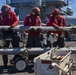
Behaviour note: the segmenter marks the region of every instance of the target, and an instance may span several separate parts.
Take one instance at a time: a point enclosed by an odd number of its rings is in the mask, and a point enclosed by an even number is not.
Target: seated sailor
[[[64,17],[64,16],[61,15],[59,9],[55,8],[50,16],[49,21],[47,24],[47,26],[52,26],[56,28],[58,30],[56,31],[52,31],[52,33],[57,33],[58,35],[58,39],[56,43],[55,41],[55,46],[62,47],[66,46],[65,45],[64,40],[64,31],[59,27],[63,26],[62,27],[66,26],[66,21]],[[48,32],[49,35],[51,32]]]
[[[32,14],[27,15],[25,19],[24,20],[24,26],[41,26],[41,20],[39,14],[40,16],[40,9],[38,7],[34,7],[31,13]],[[40,36],[40,31],[38,30],[36,31],[32,28],[28,33],[28,40],[26,46],[27,47],[40,47],[41,46],[40,39],[39,34]]]
[[[3,35],[3,38],[6,40],[4,45],[2,46],[6,48],[7,47],[8,48],[11,41],[13,47],[19,47],[19,37],[17,36],[17,32],[13,32],[12,29],[13,27],[17,26],[19,21],[18,20],[17,16],[16,16],[15,12],[12,11],[10,6],[6,4],[2,6],[0,16],[0,25],[3,26],[9,26],[11,27],[7,30],[2,29],[2,31],[1,31]],[[3,59],[4,66],[6,69],[8,61],[8,56],[6,55],[2,55]],[[8,41],[7,38],[12,38],[12,40]],[[15,35],[16,35],[16,36],[15,37]]]

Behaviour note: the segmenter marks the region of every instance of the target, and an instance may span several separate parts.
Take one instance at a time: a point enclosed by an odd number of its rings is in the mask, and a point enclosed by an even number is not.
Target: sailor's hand
[[[60,27],[57,25],[54,27],[58,30],[56,31],[61,31]]]
[[[38,27],[37,32],[40,32],[41,30],[41,28],[39,28]]]
[[[8,29],[9,31],[13,30],[14,26],[10,26]]]
[[[35,31],[34,28],[32,28],[28,31],[30,32],[34,32]]]
[[[65,32],[65,29],[64,31],[61,27],[60,30],[61,32]]]
[[[56,26],[57,31],[64,32],[65,32],[63,29],[58,26]]]

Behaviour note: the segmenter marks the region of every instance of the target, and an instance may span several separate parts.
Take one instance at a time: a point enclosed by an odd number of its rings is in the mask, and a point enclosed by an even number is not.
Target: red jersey
[[[39,16],[35,17],[31,16],[33,15],[28,15],[24,20],[24,26],[41,26],[41,20]]]
[[[0,25],[3,26],[7,26],[5,25],[10,26],[15,26],[19,23],[18,19],[16,15],[12,10],[10,13],[6,15],[2,15],[2,13],[0,13]]]
[[[41,26],[41,20],[39,16],[35,17],[30,14],[31,15],[26,16],[26,18],[24,20],[24,26]],[[29,33],[31,35],[35,36],[39,34],[39,32],[36,32],[35,30],[35,32],[31,34]]]
[[[49,23],[48,21],[47,26],[51,26],[55,27],[56,25],[61,26],[66,26],[66,21],[64,17],[60,15],[59,14],[58,18],[54,18],[54,16],[52,14],[49,19]],[[51,32],[55,33],[59,33],[61,32],[53,31]],[[49,33],[50,33],[50,32],[49,31]]]

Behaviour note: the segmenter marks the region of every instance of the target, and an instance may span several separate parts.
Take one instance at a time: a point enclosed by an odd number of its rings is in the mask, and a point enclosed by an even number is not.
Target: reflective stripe
[[[2,15],[1,14],[0,17],[2,21],[3,19]]]
[[[29,18],[29,22],[31,22],[31,18]]]
[[[11,18],[10,14],[8,14],[8,18]]]
[[[36,21],[37,24],[39,22],[37,18]]]

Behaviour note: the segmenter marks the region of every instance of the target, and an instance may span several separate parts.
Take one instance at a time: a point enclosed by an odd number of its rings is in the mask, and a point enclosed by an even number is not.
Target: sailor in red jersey
[[[9,26],[13,26],[13,27],[17,25],[19,22],[16,15],[12,10],[11,12],[11,9],[9,5],[3,5],[1,9],[2,12],[0,14],[0,25],[3,25],[1,26],[5,25]]]
[[[24,26],[41,26],[41,19],[39,15],[40,15],[40,9],[38,7],[34,7],[32,10],[31,14],[27,15],[25,19],[24,20]],[[41,46],[40,42],[40,38],[39,37],[40,31],[39,30],[35,31],[36,30],[32,29],[27,33],[29,34],[28,37],[27,45],[25,46],[30,47],[40,47]]]
[[[19,22],[17,17],[15,13],[15,12],[12,11],[10,6],[6,4],[2,6],[0,16],[0,26],[9,26],[11,27],[7,30],[2,29],[3,37],[5,39],[9,36],[11,36],[12,40],[11,42],[13,47],[19,47],[19,42],[20,38],[18,37],[17,32],[13,32],[12,28],[18,25]],[[7,66],[8,60],[8,56],[6,55],[2,55],[5,69]],[[8,48],[10,43],[10,41],[5,41],[5,45],[4,43],[3,47]]]
[[[65,16],[60,15],[59,10],[60,9],[55,8],[50,16],[49,21],[47,24],[47,26],[52,26],[56,28],[58,30],[56,31],[48,32],[48,34],[53,33],[58,33],[58,39],[56,43],[55,44],[56,47],[58,45],[60,47],[64,47],[65,43],[64,42],[64,35],[63,37],[64,32],[59,28],[62,27],[66,26],[66,21],[64,17]]]

